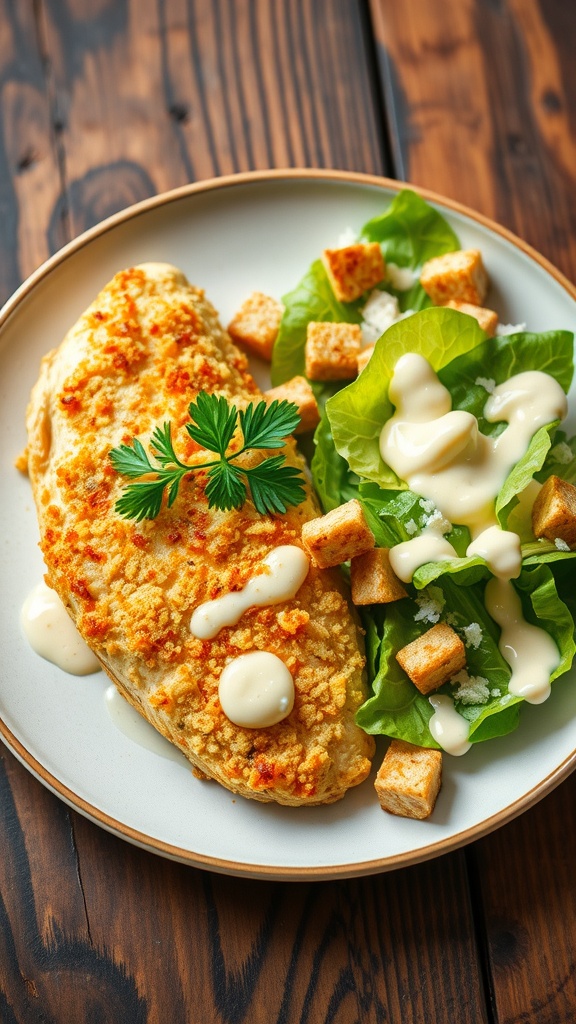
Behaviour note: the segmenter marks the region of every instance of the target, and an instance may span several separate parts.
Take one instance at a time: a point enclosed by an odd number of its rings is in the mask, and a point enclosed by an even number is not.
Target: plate
[[[43,575],[35,515],[28,481],[13,468],[13,458],[25,447],[24,411],[41,356],[57,343],[117,269],[145,261],[169,261],[181,267],[192,282],[205,288],[225,324],[249,291],[259,290],[279,297],[292,288],[321,249],[334,245],[345,228],[359,229],[368,218],[381,211],[402,185],[382,179],[337,172],[294,171],[244,175],[195,184],[137,205],[97,226],[54,256],[19,289],[0,314],[0,416],[3,441],[0,508],[2,544],[0,730],[6,744],[35,776],[66,802],[104,828],[148,850],[201,867],[232,874],[287,879],[350,877],[403,866],[447,852],[494,829],[529,807],[559,783],[576,766],[576,678],[574,673],[556,682],[545,705],[524,707],[520,729],[510,736],[474,746],[464,758],[445,757],[445,781],[432,818],[423,822],[389,816],[380,810],[370,781],[348,793],[342,802],[328,807],[292,809],[243,800],[213,783],[198,781],[183,759],[166,756],[173,748],[148,742],[148,734],[119,728],[105,700],[109,684],[103,673],[79,678],[67,675],[32,652],[22,634],[18,614],[25,597]],[[444,214],[465,246],[481,249],[493,284],[491,300],[504,322],[525,322],[532,331],[563,328],[576,332],[576,290],[546,261],[506,231],[454,203],[418,190]]]

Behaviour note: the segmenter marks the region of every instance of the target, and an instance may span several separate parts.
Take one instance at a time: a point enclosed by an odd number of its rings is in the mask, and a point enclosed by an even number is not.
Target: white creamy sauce
[[[283,545],[272,550],[261,562],[266,571],[251,578],[240,591],[227,593],[196,608],[192,615],[190,627],[192,634],[200,639],[212,639],[226,626],[235,625],[244,613],[251,607],[278,604],[294,597],[306,578],[309,568],[309,558],[299,547],[292,545]]]
[[[391,549],[390,565],[403,581],[409,582],[418,567],[430,561],[441,561],[458,556],[444,535],[449,532],[451,523],[467,526],[472,536],[466,555],[483,557],[494,576],[486,586],[485,601],[487,612],[501,628],[500,651],[512,670],[509,692],[532,703],[542,703],[550,694],[550,676],[561,660],[552,636],[524,620],[520,598],[511,582],[521,572],[521,542],[518,533],[500,528],[495,511],[495,501],[510,471],[526,451],[537,429],[567,416],[567,400],[559,384],[549,375],[535,370],[522,373],[491,389],[482,414],[490,423],[505,422],[508,426],[495,438],[481,434],[476,418],[468,412],[452,409],[451,396],[425,358],[409,352],[397,362],[388,394],[396,410],[380,434],[381,457],[413,491],[434,504],[439,514],[431,517],[420,535]],[[470,748],[469,724],[456,710],[452,697],[434,694],[428,698],[435,711],[429,724],[431,734],[448,753],[463,754]],[[520,512],[511,522],[527,518],[538,485],[533,485],[522,495]]]
[[[134,743],[149,750],[158,755],[185,765],[189,765],[184,755],[177,747],[166,739],[145,719],[132,706],[119,692],[113,683],[107,687],[104,696],[106,709],[114,726]]]
[[[434,713],[429,722],[430,733],[436,741],[446,752],[456,756],[460,756],[466,753],[470,748],[471,744],[468,738],[469,734],[469,723],[455,710],[453,698],[443,695],[431,695],[428,700],[434,709]]]
[[[390,565],[397,576],[404,582],[410,582],[417,568],[430,561],[444,561],[458,558],[457,552],[441,533],[442,525],[431,524],[417,537],[405,542],[400,543],[391,548],[389,553]]]
[[[534,433],[543,425],[565,417],[567,410],[566,397],[559,384],[548,375],[537,371],[522,373],[497,386],[487,400],[483,414],[489,422],[505,421],[508,425],[496,439],[480,433],[476,418],[468,412],[451,409],[451,396],[423,356],[408,352],[396,364],[390,388],[390,399],[397,409],[380,434],[380,449],[383,459],[415,492],[432,501],[448,521],[469,527],[472,537],[471,554],[482,552],[491,570],[504,578],[519,575],[520,555],[518,541],[514,534],[500,530],[494,510],[495,500],[509,472],[526,450]],[[433,550],[437,547],[437,536],[430,534]],[[427,562],[425,546],[420,544],[421,557]]]
[[[292,675],[282,660],[272,653],[263,651],[256,651],[236,657],[225,667],[221,675],[219,685],[219,697],[222,708],[227,717],[236,725],[247,728],[266,728],[279,722],[289,715],[294,705],[295,691]]]
[[[502,629],[499,644],[499,649],[512,670],[512,677],[508,686],[509,692],[534,704],[542,703],[550,694],[550,675],[557,667],[560,661],[559,651],[553,639],[546,631],[527,622],[523,616],[520,598],[510,582],[493,578],[487,584],[485,598],[487,611]]]
[[[56,592],[41,581],[26,598],[21,611],[21,624],[28,641],[35,652],[64,671],[76,675],[85,675],[94,673],[100,670],[101,666],[96,657],[79,634],[77,629]]]

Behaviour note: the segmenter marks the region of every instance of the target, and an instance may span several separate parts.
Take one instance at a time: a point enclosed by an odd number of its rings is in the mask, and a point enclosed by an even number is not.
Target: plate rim
[[[289,881],[322,880],[358,877],[415,865],[453,851],[492,832],[522,814],[550,793],[576,769],[576,747],[553,771],[515,801],[475,825],[423,847],[380,858],[343,864],[310,866],[251,864],[207,855],[157,839],[115,818],[78,795],[44,766],[17,738],[0,717],[0,736],[17,759],[36,779],[70,807],[110,833],[149,852],[195,867],[235,876]],[[428,201],[465,217],[506,240],[542,267],[576,301],[576,288],[558,268],[534,248],[507,228],[481,213],[455,200],[415,184],[361,172],[313,168],[287,168],[244,172],[194,182],[157,194],[121,210],[88,229],[54,253],[30,274],[0,309],[0,331],[24,300],[58,267],[80,250],[113,229],[148,212],[200,193],[260,183],[330,182],[397,192],[409,188]]]

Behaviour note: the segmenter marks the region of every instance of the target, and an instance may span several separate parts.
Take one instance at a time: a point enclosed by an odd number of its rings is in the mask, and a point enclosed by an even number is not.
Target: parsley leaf
[[[240,423],[244,440],[244,449],[278,448],[283,446],[285,437],[294,431],[300,420],[296,406],[286,401],[274,400],[269,406],[262,402],[255,406],[251,403],[246,410],[240,410]]]
[[[187,424],[186,429],[190,437],[198,443],[201,447],[224,456],[236,429],[238,411],[234,405],[229,406],[225,398],[200,392],[195,403],[189,405],[189,416],[196,424]]]
[[[204,449],[219,456],[215,460],[189,465],[179,459],[173,447],[171,422],[167,421],[153,431],[149,449],[159,465],[154,465],[140,441],[135,437],[130,445],[123,444],[108,454],[115,471],[133,480],[116,503],[116,510],[122,517],[138,521],[156,518],[161,510],[166,492],[168,508],[174,504],[184,477],[197,470],[208,469],[206,492],[209,507],[223,510],[240,509],[247,498],[247,487],[256,510],[261,514],[285,512],[288,506],[301,504],[305,497],[304,480],[299,469],[285,465],[285,455],[278,455],[263,459],[259,465],[248,469],[233,462],[243,453],[252,449],[273,449],[282,447],[287,436],[293,432],[299,421],[298,407],[286,401],[260,402],[240,411],[223,397],[200,392],[189,408],[191,423],[185,425],[188,435]],[[226,454],[237,431],[242,434],[242,444],[238,451]],[[154,475],[154,479],[138,479]]]
[[[284,459],[282,455],[265,460],[257,466],[245,471],[248,481],[253,502],[258,512],[262,514],[277,512],[284,513],[288,505],[298,504],[304,500],[305,493],[300,472],[294,467],[283,465]],[[294,496],[297,491],[300,500],[294,502]]]

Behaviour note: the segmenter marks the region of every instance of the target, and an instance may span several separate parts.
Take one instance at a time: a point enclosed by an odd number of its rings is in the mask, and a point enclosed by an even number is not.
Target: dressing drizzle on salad
[[[508,426],[494,438],[481,434],[476,417],[463,410],[452,411],[452,397],[423,355],[408,352],[397,361],[388,394],[396,410],[382,430],[379,441],[382,458],[412,490],[435,504],[437,509],[420,536],[392,547],[389,560],[398,577],[408,583],[419,565],[459,557],[444,535],[450,531],[452,521],[470,528],[472,539],[465,554],[484,558],[494,577],[487,585],[485,597],[486,610],[502,629],[499,649],[512,670],[509,692],[531,703],[541,703],[550,695],[550,675],[561,662],[556,644],[546,631],[525,621],[519,597],[510,581],[521,572],[521,548],[518,534],[500,527],[495,512],[495,501],[511,469],[524,454],[536,430],[566,416],[568,403],[561,387],[550,375],[537,371],[524,372],[495,387],[484,408],[484,417],[490,422],[506,421]],[[435,740],[446,750],[459,755],[467,751],[469,725],[462,716],[456,726],[454,703],[449,696],[428,698],[435,710],[428,726]]]
[[[497,437],[488,437],[480,432],[476,417],[463,410],[452,410],[452,398],[424,356],[408,352],[396,363],[389,393],[396,410],[380,434],[381,457],[413,491],[432,501],[447,522],[443,533],[448,532],[453,522],[469,527],[473,538],[466,555],[481,554],[495,576],[505,579],[518,577],[522,565],[518,534],[502,530],[495,516],[495,500],[509,472],[525,452],[533,435],[539,427],[564,418],[567,411],[566,397],[559,384],[547,374],[537,371],[521,373],[495,388],[485,404],[484,415],[489,422],[507,421],[508,425]],[[432,521],[421,536],[394,547],[389,554],[392,566],[401,579],[408,583],[417,567],[430,561],[458,557],[453,547],[445,540],[439,552],[439,534]],[[407,554],[418,545],[418,565]],[[430,551],[423,538],[430,541]]]

